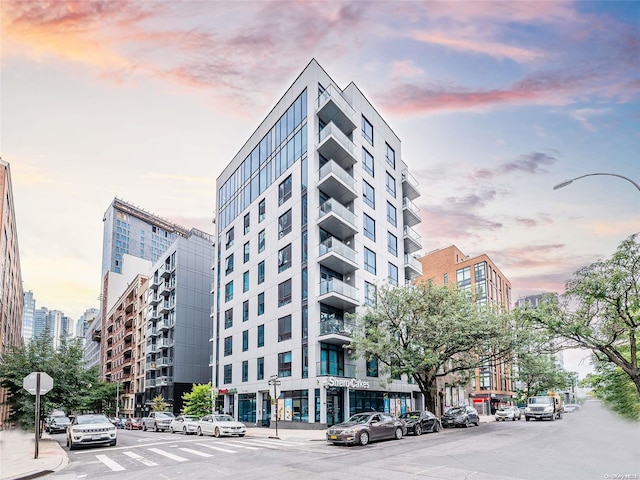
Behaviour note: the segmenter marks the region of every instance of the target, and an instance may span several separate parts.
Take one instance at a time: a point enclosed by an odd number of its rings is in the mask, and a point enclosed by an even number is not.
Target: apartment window
[[[365,281],[365,286],[364,290],[365,296],[365,305],[368,306],[375,306],[376,304],[376,286],[373,284]]]
[[[264,357],[261,357],[257,358],[257,380],[263,380],[264,378]]]
[[[397,237],[390,232],[388,232],[387,239],[388,248],[388,252],[397,257]]]
[[[278,238],[280,239],[292,231],[292,210],[290,209],[278,218]]]
[[[366,214],[363,214],[363,221],[364,235],[368,238],[375,242],[375,220]]]
[[[227,231],[226,235],[226,239],[225,246],[227,249],[233,245],[234,243],[234,227],[232,227]]]
[[[246,242],[243,247],[243,262],[246,263],[250,260],[250,242]]]
[[[367,182],[363,180],[363,199],[365,203],[366,204],[375,209],[375,191],[373,187]]]
[[[248,351],[249,345],[249,332],[248,330],[244,330],[242,336],[242,350],[243,352]]]
[[[373,274],[376,274],[376,257],[375,253],[371,250],[365,247],[364,250],[364,264],[365,270]]]
[[[263,230],[259,232],[258,237],[258,253],[260,253],[264,251],[265,247],[265,230]]]
[[[388,263],[388,278],[390,283],[395,286],[398,286],[398,267],[391,263]]]
[[[243,273],[243,292],[247,292],[249,289],[250,284],[250,280],[249,271],[247,271]]]
[[[232,382],[232,365],[225,365],[224,368],[224,381],[223,379],[224,384],[231,384]]]
[[[396,208],[389,202],[387,202],[387,219],[389,223],[395,227],[396,225],[397,227],[397,215]]]
[[[279,184],[278,193],[279,191],[279,201],[278,205],[282,205],[286,201],[292,196],[292,177],[290,174],[284,181]]]
[[[287,315],[278,319],[278,342],[291,339],[292,335],[292,328],[291,315]]]
[[[233,280],[225,285],[225,302],[227,302],[233,299],[233,289],[234,291],[233,284]]]
[[[257,329],[257,347],[259,348],[264,346],[264,325],[259,325]]]
[[[232,355],[233,351],[233,345],[232,341],[234,337],[230,336],[224,339],[224,356],[228,356]]]
[[[373,127],[371,123],[363,116],[362,117],[362,132],[365,139],[372,145],[374,144],[373,137]]]
[[[248,212],[244,217],[244,233],[245,235],[249,233],[250,229],[250,215]]]
[[[249,320],[249,301],[247,300],[243,302],[243,312],[242,319],[243,317],[243,322],[245,322]]]
[[[292,353],[290,350],[289,352],[279,353],[278,356],[278,377],[288,377],[292,375]]]
[[[374,175],[374,159],[372,155],[365,149],[363,147],[362,161],[364,170],[368,173],[373,177]]]
[[[302,345],[302,378],[308,378],[309,368],[309,366],[308,345]]]
[[[247,382],[248,380],[248,361],[243,361],[242,364],[242,382]]]
[[[306,229],[302,232],[301,239],[301,260],[303,264],[307,262],[308,256],[308,232]]]
[[[233,309],[230,309],[226,310],[224,315],[225,325],[225,329],[230,328],[233,326]]]
[[[386,190],[394,199],[396,196],[396,185],[395,178],[387,172],[386,173]]]
[[[258,295],[257,302],[257,315],[259,316],[264,314],[265,309],[264,296],[264,292]]]
[[[304,339],[308,338],[308,308],[307,304],[302,306],[301,315],[301,330],[302,338]]]
[[[444,273],[443,278],[443,284],[446,285],[448,284],[448,273]]]
[[[292,259],[292,245],[290,244],[278,251],[278,271],[279,273],[291,267]]]
[[[308,272],[306,267],[301,270],[301,296],[302,300],[306,300],[308,297]]]
[[[280,307],[285,305],[291,303],[292,299],[291,285],[292,283],[291,279],[283,282],[278,285],[278,306]]]
[[[471,285],[470,266],[464,268],[456,270],[456,277],[458,288],[460,288],[469,291],[471,290]]]
[[[261,261],[258,265],[258,279],[257,283],[260,284],[264,283],[265,277],[265,261]]]
[[[263,221],[265,219],[266,215],[266,201],[267,200],[263,199],[259,202],[258,207],[258,221],[259,223]]]
[[[395,152],[388,144],[384,144],[386,145],[386,161],[388,165],[395,169]]]
[[[227,275],[233,272],[234,268],[234,255],[232,254],[226,258],[225,275]]]
[[[377,359],[366,360],[366,376],[369,377],[378,377],[378,363]]]

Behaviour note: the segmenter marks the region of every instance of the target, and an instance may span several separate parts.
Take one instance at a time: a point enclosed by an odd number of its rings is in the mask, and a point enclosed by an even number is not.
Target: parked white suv
[[[175,418],[172,412],[150,412],[148,417],[144,417],[142,420],[142,427],[143,431],[148,431],[146,430],[151,429],[156,432],[161,431],[165,431],[169,430],[170,425],[172,421]]]
[[[88,414],[84,415],[77,415],[71,424],[67,429],[67,447],[72,450],[81,445],[97,445],[108,444],[115,447],[117,440],[117,429],[105,415],[99,414]]]

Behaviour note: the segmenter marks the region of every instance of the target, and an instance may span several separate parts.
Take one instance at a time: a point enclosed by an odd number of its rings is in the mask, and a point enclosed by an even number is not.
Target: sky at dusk
[[[1,100],[0,155],[11,167],[24,290],[33,290],[38,306],[62,311],[76,320],[89,307],[99,307],[103,215],[115,196],[176,223],[213,233],[212,219],[215,208],[215,179],[311,59],[315,58],[341,88],[353,80],[402,141],[402,159],[420,183],[422,222],[415,227],[423,237],[423,253],[454,244],[469,256],[487,253],[512,283],[513,298],[545,291],[563,292],[565,282],[580,267],[611,255],[623,239],[640,230],[640,191],[624,179],[608,176],[589,176],[555,192],[552,187],[566,179],[597,172],[616,173],[640,183],[640,2],[464,1],[438,2],[168,1],[1,1]]]

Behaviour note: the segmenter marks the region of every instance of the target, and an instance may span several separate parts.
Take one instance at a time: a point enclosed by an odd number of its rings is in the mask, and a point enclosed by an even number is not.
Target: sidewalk
[[[35,434],[16,429],[0,431],[0,480],[12,480],[36,478],[62,469],[68,464],[68,457],[66,451],[45,432],[38,443],[38,458],[34,459],[35,447]]]
[[[281,428],[279,425],[277,438],[283,441],[298,441],[302,440],[313,441],[326,441],[326,429],[297,429]],[[276,430],[273,424],[270,428],[264,427],[247,427],[246,438],[276,438]]]

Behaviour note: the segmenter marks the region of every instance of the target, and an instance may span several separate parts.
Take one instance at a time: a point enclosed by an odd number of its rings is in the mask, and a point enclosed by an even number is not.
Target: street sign
[[[26,376],[23,380],[23,388],[33,395],[37,394],[37,379],[38,373],[40,376],[40,390],[39,394],[43,395],[49,392],[53,387],[53,379],[45,372],[33,372]]]

